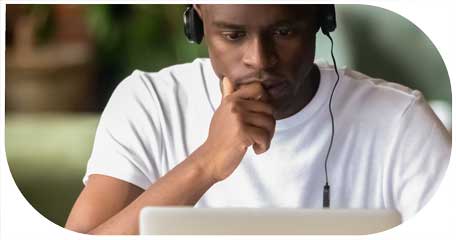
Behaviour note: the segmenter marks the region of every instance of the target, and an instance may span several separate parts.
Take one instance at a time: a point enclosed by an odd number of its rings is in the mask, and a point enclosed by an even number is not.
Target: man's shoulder
[[[117,89],[121,89],[135,93],[139,93],[154,92],[155,94],[168,95],[178,89],[180,91],[185,91],[190,88],[192,89],[202,81],[197,81],[203,77],[203,69],[208,67],[210,64],[210,60],[203,58],[197,58],[191,62],[173,65],[161,69],[161,70],[154,72],[150,72],[137,69],[132,72],[129,76],[124,79],[118,84]]]
[[[111,97],[112,101],[117,100],[119,105],[124,105],[129,107],[144,106],[154,106],[164,112],[177,106],[187,106],[190,104],[206,104],[208,98],[205,89],[206,80],[204,76],[205,72],[210,65],[210,61],[203,59],[196,59],[189,63],[179,64],[167,67],[155,72],[148,72],[139,70],[135,70],[118,84]]]
[[[361,95],[365,98],[369,99],[373,97],[377,100],[384,100],[393,97],[389,100],[403,101],[410,102],[417,98],[422,97],[422,95],[420,91],[410,88],[400,83],[392,82],[381,78],[370,76],[369,75],[353,69],[343,66],[345,67],[337,68],[340,76],[340,81],[336,91],[340,94],[344,94],[348,97],[355,97]],[[330,82],[330,86],[334,86],[337,76],[334,70],[334,66],[330,64],[325,60],[317,60],[316,63],[322,72],[321,74]]]
[[[388,81],[380,78],[376,78],[355,70],[346,68],[339,69],[341,77],[339,85],[335,91],[334,102],[339,109],[344,109],[344,113],[356,116],[361,119],[374,118],[380,121],[387,120],[392,120],[401,116],[413,106],[417,104],[421,106],[427,104],[422,93],[418,90],[413,89],[398,83]],[[335,82],[333,75],[331,83]],[[327,69],[329,75],[330,68]],[[352,111],[346,111],[350,109]]]
[[[401,96],[406,99],[413,99],[422,95],[419,91],[406,86],[400,83],[393,82],[380,78],[376,78],[352,69],[347,69],[345,72],[345,80],[352,81],[359,85],[367,88],[373,91],[380,91],[388,94]]]
[[[357,97],[361,100],[372,105],[381,105],[393,108],[407,108],[411,103],[424,98],[422,93],[418,90],[411,88],[399,83],[393,82],[380,78],[373,77],[355,70],[347,68],[343,70],[343,77],[341,81],[344,81],[344,91],[350,94],[351,97]]]
[[[204,58],[197,58],[191,62],[184,63],[172,65],[161,69],[155,72],[149,72],[137,69],[133,71],[131,75],[127,78],[132,79],[146,79],[153,82],[157,81],[161,82],[166,81],[179,81],[183,78],[193,78],[196,76],[200,76],[204,67],[209,63],[208,59]]]

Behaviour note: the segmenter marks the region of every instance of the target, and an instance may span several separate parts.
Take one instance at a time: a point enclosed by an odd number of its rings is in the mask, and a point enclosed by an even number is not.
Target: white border
[[[456,15],[452,10],[451,1],[441,1],[437,0],[424,2],[415,0],[351,1],[290,1],[285,0],[275,3],[337,3],[366,4],[381,7],[396,12],[415,24],[429,37],[439,51],[445,63],[453,86],[456,77],[455,58],[456,50],[454,46],[456,42],[455,33],[455,27],[450,23],[456,23]],[[63,229],[52,223],[39,214],[31,207],[18,190],[12,178],[4,155],[0,159],[0,239],[92,239],[96,237],[76,233]],[[454,156],[452,155],[449,168],[437,192],[428,204],[414,217],[397,227],[382,233],[364,236],[348,236],[340,237],[336,239],[380,239],[391,238],[400,239],[419,238],[454,239],[456,232],[454,225],[456,217],[456,209],[453,204],[456,204],[456,188],[451,183],[455,182]],[[5,16],[6,12],[5,3],[76,3],[85,4],[108,3],[151,3],[151,1],[93,1],[89,0],[65,2],[61,1],[2,1],[0,7],[1,16],[0,21],[0,27],[2,31],[0,52],[0,88],[2,95],[0,102],[2,112],[0,116],[1,152],[4,154],[4,119],[5,47]],[[233,238],[238,239],[335,239],[335,237],[323,236],[265,236],[257,237],[235,236],[220,236],[219,239]],[[247,1],[197,1],[203,3],[268,3],[272,1],[264,1],[251,0]],[[156,239],[157,237],[122,236],[121,239]],[[179,4],[196,1],[153,1],[153,3],[168,3]],[[214,239],[214,237],[192,236],[188,239]],[[182,237],[165,236],[158,239],[181,239]],[[100,239],[115,239],[120,237],[106,237]]]

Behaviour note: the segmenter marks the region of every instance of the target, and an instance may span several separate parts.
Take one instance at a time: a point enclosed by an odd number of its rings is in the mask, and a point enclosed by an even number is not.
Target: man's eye
[[[274,31],[274,35],[285,37],[283,36],[289,36],[294,33],[293,32],[290,28],[280,28],[282,29],[278,29]]]
[[[245,34],[244,32],[225,32],[227,33],[222,33],[223,36],[228,40],[233,41],[238,40],[246,35]]]

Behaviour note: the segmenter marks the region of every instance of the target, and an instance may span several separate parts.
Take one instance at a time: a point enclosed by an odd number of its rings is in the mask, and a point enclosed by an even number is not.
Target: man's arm
[[[75,203],[66,223],[65,228],[78,232],[87,233],[94,228],[113,216],[124,208],[139,196],[144,190],[130,183],[118,179],[103,175],[94,174],[90,176],[89,180]]]
[[[100,175],[91,175],[87,184],[75,204],[66,223],[65,228],[79,232],[93,234],[138,234],[138,223],[139,213],[142,208],[146,206],[181,205],[194,205],[201,197],[215,182],[211,175],[199,163],[209,159],[203,146],[198,149],[184,161],[169,172],[152,185],[145,191],[129,183],[106,176]]]
[[[391,139],[392,147],[392,156],[385,166],[384,176],[384,186],[388,186],[386,197],[388,205],[388,207],[396,208],[401,213],[403,222],[407,220],[421,210],[433,196],[444,176],[450,160],[451,150],[451,136],[445,127],[433,111],[420,92],[414,91],[415,98],[410,103],[402,114],[400,119],[397,124],[398,128],[397,135]]]
[[[207,140],[186,159],[158,180],[145,191],[131,184],[105,176],[92,175],[76,203],[67,221],[66,228],[80,232],[92,234],[138,234],[139,211],[146,206],[183,205],[194,205],[212,185],[227,178],[238,166],[249,146],[258,154],[265,152],[269,147],[275,128],[275,123],[272,107],[259,99],[267,100],[267,94],[259,83],[252,83],[239,88],[240,89],[234,92],[234,87],[228,79],[223,79],[223,100],[212,119]]]

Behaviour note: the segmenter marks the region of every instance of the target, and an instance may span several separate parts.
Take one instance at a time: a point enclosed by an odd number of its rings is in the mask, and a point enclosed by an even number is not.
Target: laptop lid
[[[283,208],[203,208],[181,207],[144,207],[140,215],[140,235],[147,235],[335,235],[353,235],[374,233],[384,231],[400,224],[402,219],[397,211],[386,209],[317,209]]]

